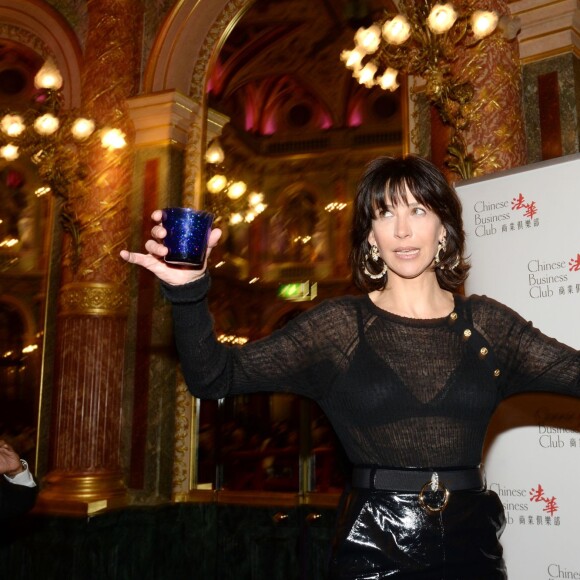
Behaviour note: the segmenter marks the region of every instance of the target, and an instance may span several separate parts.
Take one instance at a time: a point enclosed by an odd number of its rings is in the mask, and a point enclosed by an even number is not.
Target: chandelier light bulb
[[[81,141],[87,138],[94,132],[95,128],[95,123],[91,119],[80,118],[76,119],[72,126],[71,131],[74,138]]]
[[[58,90],[62,87],[63,81],[61,73],[52,60],[47,60],[35,76],[34,80],[35,88],[40,89]]]
[[[348,50],[344,49],[346,50],[341,51],[340,56],[340,60],[345,63],[346,66],[348,66],[348,62],[351,56],[352,51]]]
[[[397,82],[398,70],[388,67],[383,74],[376,79],[378,85],[384,90],[388,90],[392,91],[396,90],[400,86]]]
[[[207,181],[206,185],[209,192],[213,194],[217,194],[224,190],[227,184],[227,179],[224,175],[218,174],[212,177]]]
[[[51,192],[51,188],[47,186],[41,186],[34,191],[34,193],[37,197],[41,197]]]
[[[248,202],[250,206],[257,206],[257,205],[262,203],[264,198],[264,195],[260,193],[254,192],[253,192],[249,194],[248,198]]]
[[[235,225],[239,224],[244,220],[243,216],[239,213],[235,213],[230,216],[229,221],[230,225]]]
[[[215,165],[220,164],[224,161],[225,155],[223,150],[219,144],[218,140],[214,140],[207,149],[205,157],[207,163],[213,164]]]
[[[59,127],[59,120],[53,114],[47,113],[37,118],[34,122],[34,128],[38,134],[46,136],[51,135],[57,131]]]
[[[341,55],[341,59],[345,62],[346,67],[353,70],[360,69],[361,65],[361,62],[365,55],[364,51],[361,48],[357,47],[350,51],[346,50],[342,51]]]
[[[382,28],[382,34],[386,41],[394,45],[399,45],[404,43],[411,36],[411,28],[407,19],[401,15],[397,15],[392,19],[385,22]]]
[[[0,156],[9,161],[13,161],[19,157],[19,152],[18,147],[12,144],[8,144],[0,148]]]
[[[101,140],[101,144],[105,149],[112,150],[120,149],[126,146],[126,137],[124,133],[118,129],[108,129],[104,131]]]
[[[381,30],[378,25],[372,25],[368,28],[359,28],[354,38],[356,46],[362,50],[366,54],[373,54],[379,48],[381,37],[380,38]]]
[[[370,62],[365,65],[358,73],[354,73],[359,83],[364,85],[368,88],[370,88],[375,84],[374,77],[377,71],[377,67],[374,63]]]
[[[233,183],[232,183],[228,189],[227,195],[230,199],[234,200],[238,199],[244,195],[247,189],[247,185],[242,181],[238,181]]]
[[[256,215],[257,215],[263,212],[267,207],[267,205],[263,203],[258,203],[252,208]]]
[[[436,34],[442,34],[448,31],[454,24],[457,18],[457,14],[451,4],[447,3],[448,4],[436,4],[432,9],[427,19],[427,23],[430,30]]]
[[[247,223],[251,223],[255,219],[257,214],[253,211],[249,210],[251,211],[247,211],[245,217],[244,216],[244,221]]]
[[[497,27],[498,23],[498,16],[495,12],[478,10],[471,16],[471,25],[474,36],[478,40],[486,37],[493,33]]]
[[[14,115],[6,114],[2,119],[0,123],[1,130],[7,135],[11,137],[17,137],[24,131],[25,127],[24,122],[22,117],[18,115]]]

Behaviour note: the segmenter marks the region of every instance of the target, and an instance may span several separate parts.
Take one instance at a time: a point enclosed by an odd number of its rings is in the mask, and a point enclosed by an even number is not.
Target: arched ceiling
[[[353,47],[353,33],[361,26],[366,26],[379,17],[384,9],[395,10],[390,0],[257,0],[234,27],[226,40],[212,69],[207,89],[209,106],[229,116],[233,125],[238,129],[257,135],[271,135],[286,131],[307,130],[341,129],[360,125],[362,121],[360,111],[362,101],[373,102],[372,107],[392,112],[401,97],[376,89],[370,90],[358,84],[340,60],[340,54],[343,49]]]

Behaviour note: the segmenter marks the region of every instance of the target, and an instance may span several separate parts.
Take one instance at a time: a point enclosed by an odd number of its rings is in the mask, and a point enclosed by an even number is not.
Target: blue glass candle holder
[[[168,248],[168,252],[164,259],[168,263],[172,264],[196,266],[200,267],[204,264],[209,236],[214,217],[210,212],[190,208],[170,207],[162,210],[162,224],[168,233],[162,242]]]

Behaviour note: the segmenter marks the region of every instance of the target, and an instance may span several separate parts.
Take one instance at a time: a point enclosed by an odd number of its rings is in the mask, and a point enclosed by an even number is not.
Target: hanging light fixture
[[[450,3],[441,3],[430,0],[401,0],[398,4],[399,14],[386,13],[383,19],[367,28],[359,28],[354,37],[354,48],[341,52],[341,59],[359,83],[369,88],[377,86],[385,90],[394,91],[399,87],[398,78],[400,72],[424,79],[424,91],[429,101],[440,111],[443,122],[451,126],[453,131],[452,146],[461,155],[466,153],[461,133],[466,130],[470,123],[468,103],[474,98],[473,80],[478,72],[471,58],[459,71],[454,66],[459,56],[467,51],[485,51],[484,41],[492,36],[499,27],[507,38],[506,31],[512,21],[505,16],[503,24],[495,12],[475,9],[477,1],[467,2],[455,7]]]
[[[38,89],[44,89],[54,91],[59,91],[62,87],[63,83],[63,79],[61,74],[55,63],[49,58],[43,65],[35,76],[34,81],[35,87]]]
[[[214,139],[210,144],[207,149],[205,157],[207,163],[214,165],[219,165],[223,163],[225,156],[224,152],[218,140]]]
[[[77,118],[73,123],[71,127],[71,133],[75,139],[79,141],[83,141],[92,135],[95,129],[95,124],[93,120],[89,119],[81,118]]]
[[[47,147],[65,147],[67,143],[67,135],[71,135],[75,141],[85,141],[94,133],[96,125],[94,120],[74,116],[74,111],[62,109],[63,97],[61,91],[63,83],[62,75],[52,60],[47,60],[35,76],[34,85],[38,91],[34,95],[32,104],[26,112],[22,114],[6,111],[0,114],[0,156],[8,160],[15,159],[17,155],[28,155],[37,165],[45,157]],[[101,143],[103,148],[111,150],[126,147],[125,135],[118,128],[101,130]],[[54,135],[54,141],[46,142],[43,138]]]
[[[93,138],[98,138],[105,152],[124,148],[127,144],[125,134],[117,128],[98,128],[94,120],[77,115],[76,111],[63,108],[64,97],[62,93],[63,77],[54,62],[48,59],[34,77],[35,90],[31,102],[25,111],[0,110],[0,161],[8,163],[21,157],[29,159],[35,164],[43,185],[34,192],[39,196],[51,193],[62,200],[61,211],[61,223],[66,231],[71,234],[73,242],[73,269],[78,263],[80,247],[80,226],[71,207],[69,194],[72,189],[79,190],[86,174],[84,166],[89,150],[93,155],[93,149],[89,149],[93,142]]]

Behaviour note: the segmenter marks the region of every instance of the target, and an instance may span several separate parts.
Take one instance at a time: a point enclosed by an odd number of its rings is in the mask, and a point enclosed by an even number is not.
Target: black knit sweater
[[[325,301],[301,315],[267,338],[238,347],[225,346],[215,339],[206,297],[209,286],[209,276],[179,287],[163,286],[165,294],[173,304],[175,337],[183,373],[191,393],[199,398],[216,399],[235,394],[265,391],[291,392],[314,399],[325,412],[352,463],[398,467],[439,468],[476,465],[481,462],[482,446],[490,417],[501,400],[513,394],[527,392],[549,392],[580,396],[580,352],[545,336],[509,308],[489,298],[475,295],[467,298],[455,295],[455,312],[444,318],[423,320],[400,317],[380,309],[366,296],[350,296]]]

